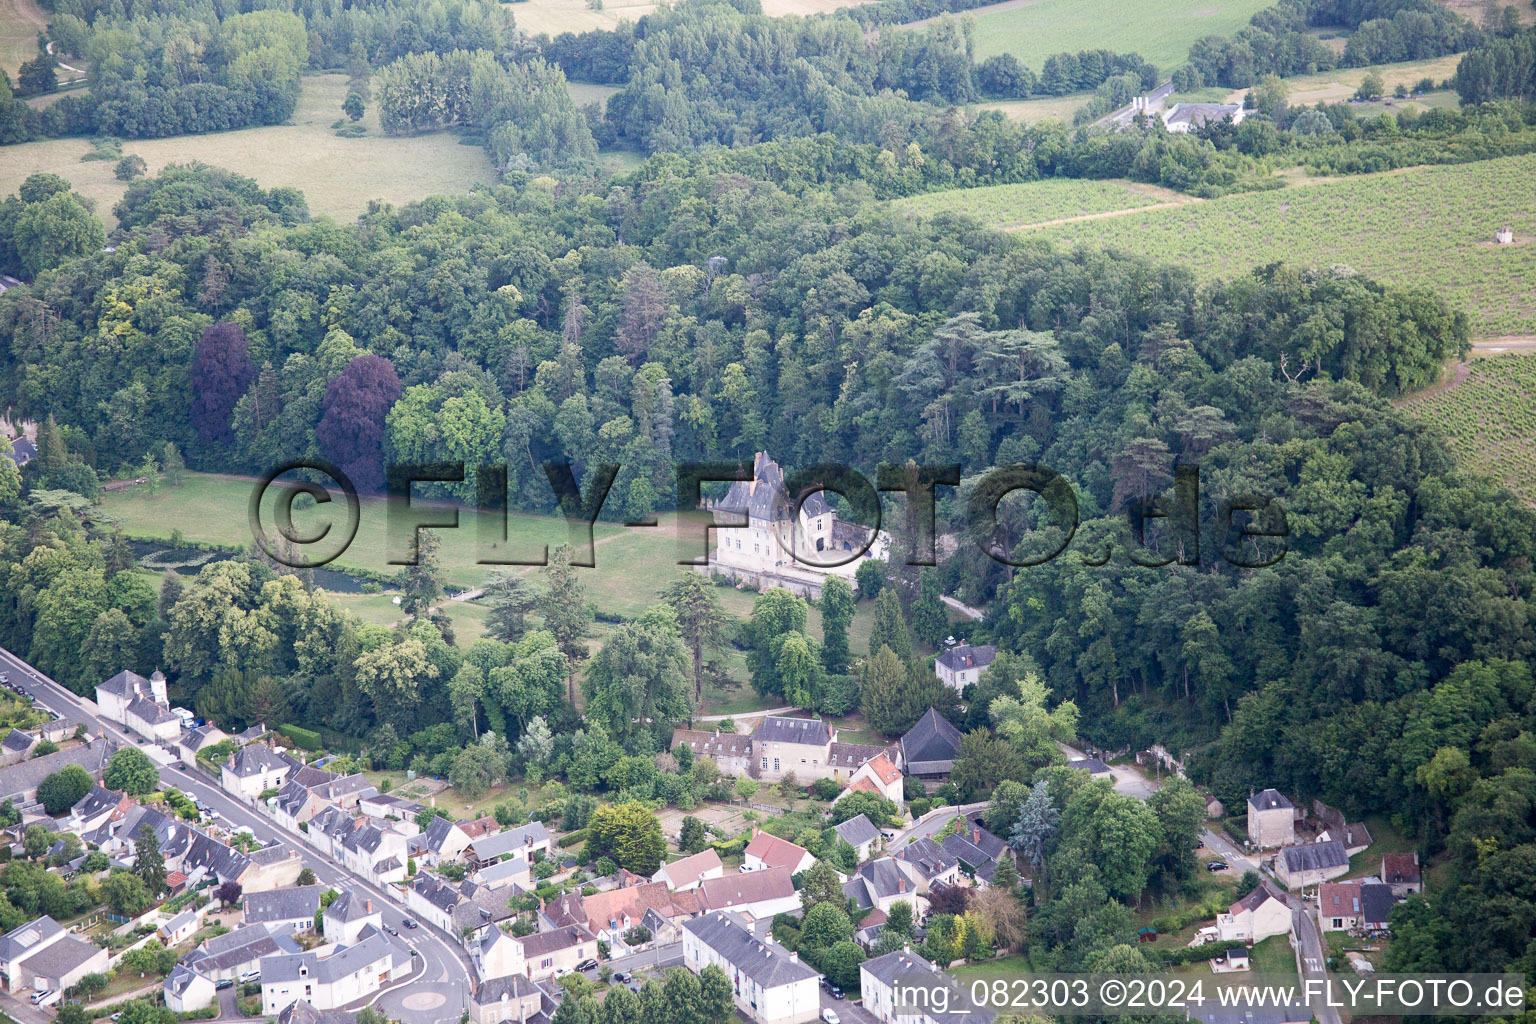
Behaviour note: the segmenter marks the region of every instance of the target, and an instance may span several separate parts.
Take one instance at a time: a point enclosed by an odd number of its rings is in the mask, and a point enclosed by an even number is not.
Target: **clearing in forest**
[[[992,226],[1010,230],[1036,227],[1088,217],[1132,211],[1147,207],[1190,202],[1192,197],[1160,187],[1121,180],[1048,179],[1041,181],[935,192],[894,200],[891,205],[895,208],[923,216],[946,212],[969,214]]]

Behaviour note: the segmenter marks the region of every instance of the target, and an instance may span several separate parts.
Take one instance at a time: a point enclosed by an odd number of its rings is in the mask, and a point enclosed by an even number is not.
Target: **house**
[[[147,739],[164,742],[177,740],[182,730],[180,717],[169,710],[165,675],[157,669],[148,679],[125,669],[96,687],[96,698],[102,717],[122,725]]]
[[[946,776],[952,769],[954,760],[959,748],[961,736],[958,729],[931,707],[918,722],[900,739],[901,762],[899,766],[909,775],[924,777]]]
[[[715,911],[689,921],[683,927],[684,966],[696,974],[711,963],[723,970],[732,985],[734,1000],[741,1014],[758,1024],[795,1024],[815,1020],[819,1012],[818,972],[770,940],[757,938],[747,923],[734,915]]]
[[[380,885],[405,880],[405,863],[408,857],[406,836],[396,831],[381,828],[371,822],[366,822],[343,837],[340,844],[342,863],[350,870]]]
[[[789,841],[760,830],[753,825],[753,837],[744,850],[745,858],[741,871],[746,872],[764,870],[770,868],[784,868],[792,875],[807,870],[814,865],[816,858],[807,850]]]
[[[1363,823],[1352,823],[1336,828],[1331,826],[1318,834],[1317,841],[1324,841],[1337,838],[1343,842],[1347,853],[1352,856],[1368,848],[1372,842],[1368,827]]]
[[[731,910],[756,920],[771,919],[775,914],[791,912],[800,909],[800,901],[793,884],[790,871],[783,867],[769,867],[756,871],[744,871],[718,878],[703,881],[697,891],[699,911]]]
[[[17,808],[36,803],[38,786],[45,778],[70,764],[80,764],[96,779],[100,780],[111,754],[119,747],[110,740],[100,739],[80,746],[33,758],[0,769],[0,800],[10,799]]]
[[[57,991],[74,986],[88,973],[105,973],[108,968],[108,955],[105,949],[77,938],[48,916],[43,916],[20,926],[0,938],[0,988],[7,992],[38,991]]]
[[[1257,848],[1274,848],[1294,842],[1295,809],[1292,801],[1271,787],[1251,796],[1248,801],[1247,826],[1249,841]]]
[[[1067,767],[1087,772],[1090,776],[1109,773],[1111,768],[1097,757],[1087,757],[1080,759],[1072,759],[1067,762]]]
[[[19,469],[30,463],[37,455],[37,449],[33,441],[24,436],[18,436],[10,441],[9,450],[0,447],[0,454],[11,461]]]
[[[478,976],[482,979],[499,978],[509,976],[525,976],[526,966],[521,946],[510,933],[499,928],[487,928],[477,942],[472,945],[470,951],[475,963]]]
[[[853,848],[859,863],[867,861],[882,838],[882,834],[873,824],[865,814],[862,813],[836,826],[834,830],[841,840],[848,842]]]
[[[832,767],[831,777],[838,782],[850,782],[855,774],[869,761],[883,753],[894,765],[899,758],[899,752],[894,746],[889,748],[879,746],[838,742],[834,739],[828,749],[828,762]]]
[[[201,923],[201,918],[196,909],[187,908],[158,927],[157,935],[163,945],[168,947],[179,944],[196,932]]]
[[[932,839],[924,837],[910,842],[895,853],[893,858],[909,869],[908,874],[917,880],[921,891],[925,893],[932,884],[957,885],[960,879],[960,869],[958,860]]]
[[[1190,133],[1211,124],[1219,123],[1229,117],[1235,125],[1240,123],[1248,113],[1241,103],[1233,104],[1199,103],[1177,103],[1162,112],[1162,119],[1169,133]]]
[[[26,759],[30,752],[39,742],[37,737],[19,728],[11,728],[3,740],[0,740],[0,766],[8,766]]]
[[[1365,931],[1387,931],[1390,926],[1390,914],[1397,901],[1389,886],[1371,881],[1361,884],[1361,901],[1362,905],[1361,926]]]
[[[252,801],[268,790],[280,790],[293,772],[304,766],[297,760],[265,743],[253,743],[235,751],[221,769],[221,786],[228,793]]]
[[[317,768],[302,766],[294,769],[276,796],[268,800],[274,816],[285,828],[298,831],[298,825],[309,820],[328,804],[332,804],[344,810],[356,811],[361,798],[378,792],[364,776],[357,774],[343,777]]]
[[[166,1007],[178,1013],[187,1013],[205,1009],[213,1004],[216,997],[216,982],[182,963],[178,963],[164,981],[162,985]]]
[[[745,522],[722,523],[712,530],[716,545],[708,560],[708,571],[764,589],[778,586],[809,599],[819,599],[824,578],[837,574],[857,591],[855,572],[865,558],[881,556],[886,546],[884,539],[861,526],[841,520],[821,490],[806,494],[796,514],[795,496],[785,493],[782,469],[763,451],[754,456],[753,479],[734,482],[726,496],[714,505],[714,510],[745,517]]]
[[[893,904],[899,901],[907,902],[913,909],[915,917],[920,918],[927,908],[927,884],[923,882],[920,893],[919,879],[914,867],[888,855],[863,863],[843,887],[843,893],[861,909],[871,908],[888,914]]]
[[[177,743],[177,750],[179,757],[190,765],[195,763],[200,752],[217,745],[228,739],[228,735],[211,723],[188,731],[184,731]]]
[[[708,757],[714,761],[723,775],[740,777],[748,775],[753,757],[752,736],[736,733],[722,733],[717,729],[712,732],[703,730],[675,729],[673,735],[670,748],[674,750],[681,745],[687,746],[696,757]]]
[[[978,682],[980,674],[995,660],[996,649],[995,645],[979,645],[961,644],[944,650],[936,658],[934,664],[935,672],[939,680],[951,688],[961,690],[966,686]]]
[[[1383,854],[1380,872],[1380,880],[1390,887],[1395,897],[1402,898],[1422,890],[1421,875],[1417,851],[1400,854]]]
[[[416,816],[427,808],[423,805],[399,796],[375,793],[359,800],[358,809],[361,814],[371,817],[388,820],[392,819],[404,823],[411,823],[413,828]]]
[[[206,940],[182,960],[187,967],[215,982],[227,979],[233,980],[257,968],[264,957],[280,954],[298,954],[300,948],[291,934],[280,929],[275,933],[262,925],[248,925]]]
[[[420,871],[406,890],[406,906],[417,917],[439,928],[452,934],[454,913],[460,902],[462,896],[451,883],[435,875]]]
[[[481,865],[509,856],[522,858],[532,863],[548,855],[552,844],[552,839],[542,821],[533,820],[514,826],[504,831],[472,839],[464,850],[464,858],[474,865]]]
[[[1292,927],[1292,913],[1281,892],[1268,881],[1264,881],[1239,900],[1230,905],[1227,912],[1218,915],[1216,921],[1217,938],[1223,941],[1240,941],[1255,943],[1276,935],[1289,934]]]
[[[303,859],[298,850],[276,840],[246,855],[247,868],[239,880],[245,892],[258,892],[294,886],[303,870]]]
[[[486,926],[511,918],[515,915],[508,905],[508,896],[504,889],[493,889],[468,879],[458,885],[422,871],[412,881],[406,892],[406,906],[424,920],[453,935],[473,936]]]
[[[701,852],[661,866],[652,877],[653,881],[664,882],[672,891],[686,891],[696,888],[706,879],[723,877],[724,872],[723,865],[715,849],[707,849]]]
[[[1362,910],[1359,881],[1349,881],[1340,883],[1324,882],[1319,887],[1317,912],[1322,931],[1353,930],[1360,926]]]
[[[752,736],[754,756],[755,777],[773,781],[793,772],[801,783],[832,776],[829,749],[836,734],[821,720],[768,716],[759,723]]]
[[[951,990],[949,1006],[965,1006],[968,1002],[956,984],[931,962],[907,948],[865,961],[860,966],[860,989],[864,1009],[884,1024],[984,1024],[991,1016],[953,1012],[933,1016],[917,1010],[899,1010],[903,1002],[898,1001],[897,982],[900,978],[903,995],[923,975],[932,975],[932,982],[922,982],[925,987],[940,986]]]
[[[355,894],[349,890],[341,893],[322,913],[322,929],[325,940],[329,943],[344,945],[355,945],[360,939],[364,927],[382,928],[382,907],[376,907],[372,898]]]
[[[656,935],[667,929],[667,923],[690,917],[700,908],[700,888],[723,879],[702,879],[695,890],[673,893],[664,881],[646,881],[589,895],[570,893],[550,902],[541,911],[541,925],[552,928],[580,926],[618,952],[627,951],[632,945],[625,937],[635,926],[643,926]],[[652,918],[652,924],[645,924],[648,917]]]
[[[106,788],[96,784],[86,795],[71,808],[66,829],[78,835],[94,831],[114,819],[121,820],[135,804],[133,800],[124,794]]]
[[[245,924],[266,924],[270,930],[282,929],[293,933],[315,928],[315,915],[321,910],[321,896],[328,888],[319,884],[247,894],[242,897]]]
[[[1513,244],[1514,238],[1514,233],[1511,226],[1500,226],[1495,233],[1495,238],[1496,244],[1503,245],[1508,245]]]
[[[470,843],[470,838],[456,822],[437,815],[422,833],[422,861],[431,867],[458,860]]]
[[[1348,856],[1342,842],[1338,840],[1291,846],[1281,850],[1275,861],[1274,867],[1276,876],[1281,883],[1289,888],[1294,889],[1315,885],[1346,873],[1349,867]]]
[[[471,996],[469,1011],[472,1024],[504,1024],[511,1021],[526,1024],[542,1014],[546,1019],[553,1016],[555,1004],[542,990],[521,973],[484,979]]]
[[[364,929],[362,936],[356,944],[337,948],[326,957],[313,952],[263,957],[260,964],[263,1014],[274,1017],[296,1000],[305,1000],[319,1010],[336,1009],[375,992],[386,983],[404,977],[411,969],[412,957],[406,946],[396,943],[380,929]]]
[[[357,1017],[355,1012],[340,1010],[320,1012],[305,1000],[297,1000],[281,1012],[277,1018],[278,1024],[355,1024]]]
[[[852,792],[869,792],[889,800],[899,809],[904,806],[904,777],[883,751],[866,762],[851,776],[849,785],[835,797],[833,803]]]
[[[534,981],[570,972],[578,963],[598,956],[597,940],[591,931],[580,925],[571,925],[520,937],[513,937],[525,966],[522,974]]]
[[[483,866],[474,872],[473,877],[478,882],[493,889],[511,887],[515,889],[526,890],[534,888],[531,862],[521,858],[512,858]]]
[[[962,816],[957,815],[944,824],[933,838],[944,854],[956,860],[963,875],[969,876],[977,886],[990,884],[1003,858],[1012,859],[1013,855],[1007,844],[984,827],[979,818],[968,821]]]
[[[351,814],[335,806],[326,806],[308,820],[308,830],[304,833],[309,843],[329,858],[340,861],[342,857],[342,845],[347,837],[359,826],[359,821]]]

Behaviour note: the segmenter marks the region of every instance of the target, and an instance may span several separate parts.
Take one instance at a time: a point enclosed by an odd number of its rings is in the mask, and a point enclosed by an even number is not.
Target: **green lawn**
[[[1035,973],[1033,966],[1027,955],[1022,954],[993,959],[993,960],[976,963],[967,963],[953,969],[950,973],[959,975],[976,974],[1008,974],[1029,975]]]
[[[1255,975],[1267,974],[1272,975],[1296,974],[1296,960],[1287,935],[1277,935],[1263,940],[1252,947],[1250,955],[1251,973]]]
[[[289,186],[303,191],[311,212],[349,221],[364,212],[373,198],[399,205],[433,195],[463,193],[475,185],[493,183],[497,176],[481,147],[460,145],[457,135],[434,132],[401,139],[380,133],[375,109],[370,106],[363,120],[369,134],[357,139],[339,139],[330,126],[342,116],[340,106],[346,92],[346,75],[306,75],[297,109],[289,124],[199,135],[125,141],[122,151],[143,157],[152,176],[169,163],[200,161],[251,176],[263,187]],[[115,222],[110,209],[126,191],[126,184],[114,178],[115,161],[80,161],[95,149],[87,139],[66,138],[5,147],[6,160],[0,162],[0,198],[12,193],[28,175],[41,171],[57,172],[73,183],[75,190],[97,202],[97,212],[111,229]],[[32,6],[30,0],[0,0],[0,25],[11,5]]]
[[[1057,52],[1090,49],[1137,52],[1165,73],[1185,63],[1190,45],[1206,34],[1230,35],[1246,25],[1253,14],[1271,5],[1269,0],[1185,0],[1171,5],[1142,0],[1014,0],[971,11],[963,17],[975,18],[976,59],[1009,52],[1038,73],[1047,56]]]
[[[1394,284],[1427,287],[1471,313],[1475,333],[1499,335],[1536,331],[1536,228],[1529,201],[1529,183],[1536,175],[1536,154],[1459,165],[1429,167],[1325,181],[1268,192],[1235,195],[1176,207],[1041,228],[1039,234],[1061,245],[1123,250],[1184,265],[1202,279],[1234,278],[1272,261],[1327,267],[1338,263]],[[1515,228],[1516,245],[1493,245],[1493,230],[1507,223]]]

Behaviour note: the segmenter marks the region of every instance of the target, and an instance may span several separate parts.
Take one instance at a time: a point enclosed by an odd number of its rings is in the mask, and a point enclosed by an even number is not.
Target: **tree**
[[[537,599],[530,584],[521,575],[505,570],[498,570],[491,573],[486,583],[481,603],[488,605],[491,610],[486,620],[488,636],[505,643],[512,643],[521,639],[527,631],[526,616],[536,605]]]
[[[839,942],[852,940],[854,927],[841,901],[824,900],[810,905],[806,911],[801,927],[801,950],[822,951]],[[802,903],[805,896],[802,891]]]
[[[680,849],[685,853],[690,854],[702,852],[708,844],[708,833],[703,821],[689,814],[682,819],[678,843]]]
[[[361,120],[365,111],[365,102],[362,96],[356,91],[348,91],[342,106],[343,111],[352,122],[357,122]]]
[[[312,869],[305,867],[301,871],[296,881],[297,886],[306,886],[318,884],[315,874]]]
[[[256,369],[249,356],[247,339],[240,325],[222,322],[211,325],[203,331],[196,346],[191,372],[194,394],[190,412],[193,425],[204,445],[225,446],[235,441],[231,424],[236,405],[256,379]]]
[[[585,713],[588,720],[602,724],[629,753],[641,753],[665,747],[670,738],[674,723],[692,717],[687,683],[688,658],[674,613],[668,607],[656,607],[645,612],[639,619],[622,625],[609,637],[588,670],[583,686],[586,699]]]
[[[623,868],[648,877],[656,872],[666,851],[666,840],[659,821],[649,809],[637,801],[628,801],[623,803],[606,805],[597,809],[588,828],[588,859],[609,855]]]
[[[166,889],[167,870],[156,833],[151,827],[141,826],[135,839],[135,873],[144,883],[147,890],[152,897],[157,897]]]
[[[862,559],[855,572],[855,581],[857,585],[857,596],[862,599],[873,601],[877,599],[884,586],[884,578],[881,562],[873,558]]]
[[[842,909],[846,901],[837,872],[832,865],[819,859],[801,875],[800,898],[803,911],[808,915],[812,909],[823,903],[828,903]]]
[[[78,764],[70,764],[44,778],[38,787],[38,798],[49,815],[58,816],[72,807],[90,791],[93,781],[89,772]]]
[[[112,755],[102,781],[106,787],[137,796],[158,790],[160,781],[158,771],[153,762],[137,747],[124,747]]]
[[[1024,908],[1010,887],[1003,887],[994,884],[978,891],[974,898],[976,909],[986,917],[992,928],[996,940],[1001,951],[1008,952],[1021,948],[1027,936]]]
[[[875,619],[872,629],[869,645],[870,656],[876,655],[882,647],[888,647],[904,666],[911,658],[913,651],[911,636],[901,609],[899,600],[894,590],[883,590],[876,600]]]
[[[537,605],[545,627],[553,636],[567,664],[567,686],[571,703],[575,702],[574,676],[577,665],[587,658],[589,652],[585,642],[594,614],[586,595],[586,587],[580,580],[572,562],[573,552],[568,546],[561,546],[554,551],[543,573],[544,587]]]
[[[127,182],[144,175],[147,170],[147,165],[144,159],[136,154],[127,154],[117,161],[114,170],[114,176],[117,180]]]
[[[1017,696],[1005,694],[994,699],[989,706],[988,711],[998,735],[1010,742],[1032,767],[1043,767],[1059,760],[1061,756],[1058,744],[1075,742],[1078,712],[1075,702],[1063,701],[1053,709],[1046,709],[1047,688],[1035,673],[1029,671],[1017,684]]]
[[[1173,776],[1148,798],[1147,805],[1159,821],[1160,835],[1155,861],[1170,883],[1176,884],[1189,878],[1195,873],[1197,862],[1194,852],[1195,844],[1203,829],[1206,818],[1204,801],[1186,778]]]
[[[824,582],[819,606],[821,611],[823,635],[821,652],[824,669],[830,675],[844,675],[849,671],[850,655],[848,643],[848,629],[854,615],[855,598],[851,587],[840,576],[830,575]]]
[[[337,465],[362,493],[376,493],[384,487],[383,442],[389,410],[402,394],[401,383],[392,362],[378,355],[364,354],[353,359],[326,386],[321,418],[314,434],[324,456]]]
[[[805,600],[777,586],[761,594],[754,601],[751,618],[743,632],[748,648],[747,662],[753,688],[762,695],[786,696],[785,683],[780,674],[780,656],[787,637],[794,635],[804,638],[809,608]],[[803,669],[803,659],[791,655],[791,664]]]
[[[141,878],[132,872],[124,871],[114,871],[102,885],[102,894],[107,904],[115,913],[128,917],[134,917],[146,910],[153,902],[153,898]]]
[[[724,971],[717,965],[712,963],[705,966],[700,972],[700,1024],[730,1024],[735,1018],[735,1011],[732,986]],[[631,1022],[609,1021],[604,1024],[631,1024]],[[610,993],[605,1003],[612,1000],[614,994]]]
[[[413,618],[419,619],[429,614],[443,598],[446,574],[442,567],[439,555],[442,541],[436,531],[422,530],[417,535],[416,563],[403,566],[398,580],[401,591],[401,610]]]
[[[1030,776],[1029,766],[1013,745],[981,728],[962,734],[960,746],[949,779],[965,800],[978,799],[988,791],[1006,781],[1022,781]]]
[[[52,845],[54,840],[52,833],[46,828],[40,825],[31,825],[25,830],[23,840],[23,847],[28,858],[32,860],[38,860],[46,854]]]
[[[838,985],[848,991],[853,991],[858,987],[860,974],[859,966],[866,958],[864,951],[854,942],[845,940],[835,944],[822,953],[819,958],[822,971],[832,983]]]
[[[949,632],[949,621],[942,602],[939,578],[936,570],[925,566],[920,572],[920,593],[912,608],[913,631],[921,641],[933,647],[941,646]]]
[[[1385,84],[1382,75],[1375,71],[1370,71],[1363,78],[1354,95],[1357,100],[1367,101],[1380,98],[1385,93]]]
[[[243,893],[242,885],[233,880],[227,880],[218,886],[216,892],[217,897],[224,907],[230,907],[238,903]]]
[[[890,646],[883,645],[874,650],[870,659],[861,666],[861,707],[872,728],[888,736],[902,735],[914,723],[907,721],[906,703],[902,694],[908,675],[907,670]]]
[[[860,790],[851,792],[833,805],[831,813],[832,824],[836,825],[862,814],[867,815],[870,821],[878,827],[896,823],[902,820],[896,805],[890,800],[875,793]]]
[[[459,752],[453,761],[449,776],[451,784],[462,795],[468,798],[478,797],[505,779],[505,758],[498,749],[496,734],[487,732],[478,742],[469,745]]]
[[[702,703],[704,656],[707,651],[720,651],[723,647],[728,619],[711,582],[703,574],[686,571],[678,574],[662,593],[662,599],[675,614],[680,633],[692,656],[692,671],[694,686],[694,708]]]
[[[34,58],[21,65],[18,76],[18,87],[21,95],[36,95],[55,92],[58,88],[56,69],[58,62],[48,53],[40,53]]]
[[[1159,829],[1155,814],[1142,802],[1114,791],[1107,781],[1098,781],[1082,787],[1069,799],[1060,819],[1061,839],[1051,860],[1053,873],[1069,882],[1085,872],[1094,872],[1112,898],[1130,902],[1139,901],[1147,882],[1152,857],[1157,848]]]

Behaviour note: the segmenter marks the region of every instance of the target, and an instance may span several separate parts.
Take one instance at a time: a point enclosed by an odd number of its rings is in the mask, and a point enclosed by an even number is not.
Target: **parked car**
[[[245,984],[259,980],[261,976],[261,972],[258,968],[246,972],[240,975],[239,979],[240,983]]]
[[[1227,870],[1230,866],[1224,861],[1212,861],[1207,864],[1207,871],[1216,872]]]
[[[398,930],[387,924],[383,924],[383,929],[387,934],[398,937],[399,935]]]
[[[575,970],[579,972],[584,972],[590,970],[596,970],[599,965],[597,960],[589,958],[580,962],[576,965]]]
[[[216,990],[224,990],[233,987],[237,982],[231,978],[225,978],[219,980],[216,984]]]
[[[42,993],[36,998],[35,1002],[37,1006],[42,1007],[52,1006],[60,1002],[62,994],[62,990],[50,990],[50,991]]]
[[[611,980],[620,983],[626,983],[631,980],[631,976],[629,973],[622,971],[618,971],[611,976]]]
[[[839,1018],[836,1012],[829,1008],[821,1010],[820,1017],[824,1024],[839,1024]]]
[[[402,922],[405,927],[410,929],[414,929],[418,927],[417,922],[413,919],[407,917]]]

